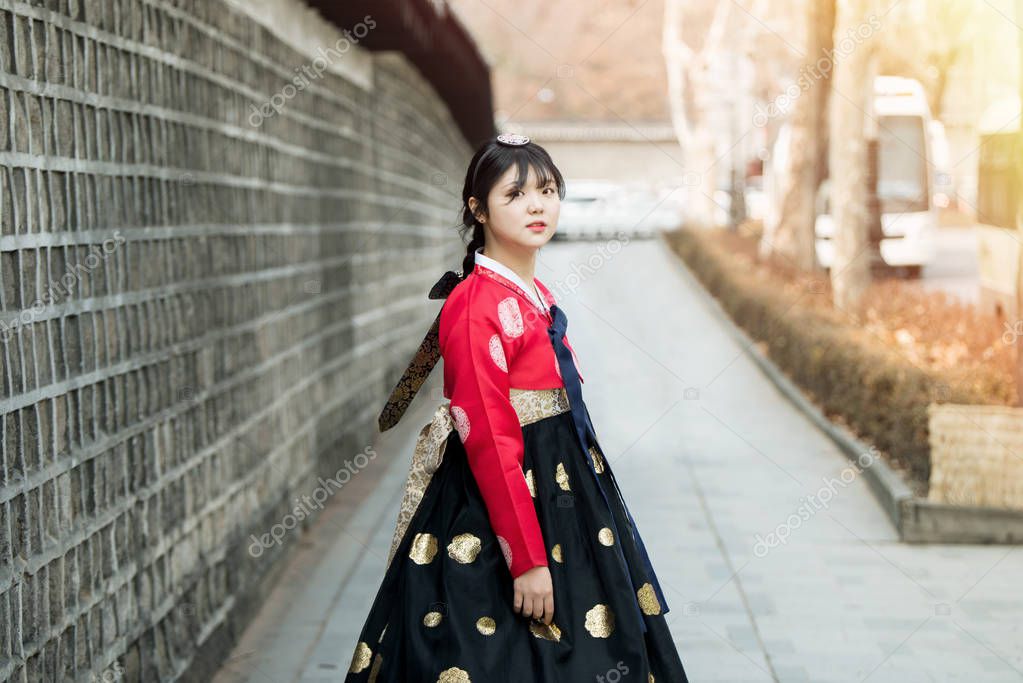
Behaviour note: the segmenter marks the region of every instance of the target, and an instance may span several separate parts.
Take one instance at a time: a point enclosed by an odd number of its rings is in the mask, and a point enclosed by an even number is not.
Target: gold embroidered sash
[[[396,425],[440,358],[439,335],[440,313],[438,313],[424,337],[403,374],[389,396],[378,418],[378,428],[381,433]],[[446,271],[433,286],[427,296],[431,299],[446,299],[450,293],[461,280],[461,271]]]
[[[432,420],[422,428],[416,442],[387,562],[389,566],[432,477],[441,464],[448,437],[455,427],[449,411],[450,402],[444,402],[435,409]],[[571,410],[564,386],[559,388],[535,390],[511,388],[509,392],[509,398],[522,426]]]

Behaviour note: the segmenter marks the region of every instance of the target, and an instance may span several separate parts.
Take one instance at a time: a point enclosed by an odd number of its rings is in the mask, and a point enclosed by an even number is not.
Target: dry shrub
[[[866,344],[874,342],[893,350],[907,362],[921,369],[939,371],[950,384],[971,387],[986,398],[985,402],[1012,405],[1015,399],[1015,349],[1003,340],[1004,325],[994,314],[983,312],[944,292],[924,290],[920,283],[889,277],[874,279],[860,307],[853,311],[838,310],[833,306],[831,283],[825,271],[807,273],[794,269],[784,258],[761,262],[757,257],[757,232],[743,225],[737,233],[725,230],[712,231],[706,235],[730,253],[743,268],[761,271],[761,280],[790,294],[802,294],[798,306],[815,312],[835,322],[848,324]]]

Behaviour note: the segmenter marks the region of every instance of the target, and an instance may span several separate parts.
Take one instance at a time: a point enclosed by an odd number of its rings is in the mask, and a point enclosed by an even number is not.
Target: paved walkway
[[[542,250],[538,275],[553,290],[568,314],[591,414],[666,591],[671,628],[692,681],[858,681],[911,683],[918,681],[1023,681],[1023,551],[1006,546],[904,546],[860,477],[856,477],[837,448],[777,392],[724,329],[699,288],[659,241],[633,241],[609,259],[592,243],[553,243]],[[416,411],[382,439],[376,450],[392,459],[376,493],[348,525],[319,524],[258,618],[226,661],[215,683],[341,681],[384,567],[402,484],[416,434],[440,397],[417,397]]]

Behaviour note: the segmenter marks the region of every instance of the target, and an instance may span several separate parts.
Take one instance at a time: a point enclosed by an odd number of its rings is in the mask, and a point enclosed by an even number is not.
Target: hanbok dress
[[[688,680],[665,619],[669,608],[634,521],[625,504],[582,399],[582,377],[566,334],[567,319],[547,287],[535,280],[542,302],[510,268],[477,252],[473,271],[464,279],[449,270],[429,294],[447,300],[380,418],[382,430],[394,425],[439,356],[443,358],[444,401],[419,433],[386,570],[352,655],[345,683],[582,683],[590,681],[633,681],[683,683]],[[553,587],[554,612],[551,624],[515,613],[513,579],[535,566],[549,566]]]

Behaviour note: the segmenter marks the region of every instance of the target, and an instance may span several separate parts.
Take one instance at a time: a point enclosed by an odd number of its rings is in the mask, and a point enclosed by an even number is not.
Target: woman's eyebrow
[[[554,179],[550,179],[542,183],[537,180],[536,187],[546,187],[547,185],[554,184]],[[513,182],[509,183],[504,186],[505,189],[520,188],[523,186],[517,182]]]

